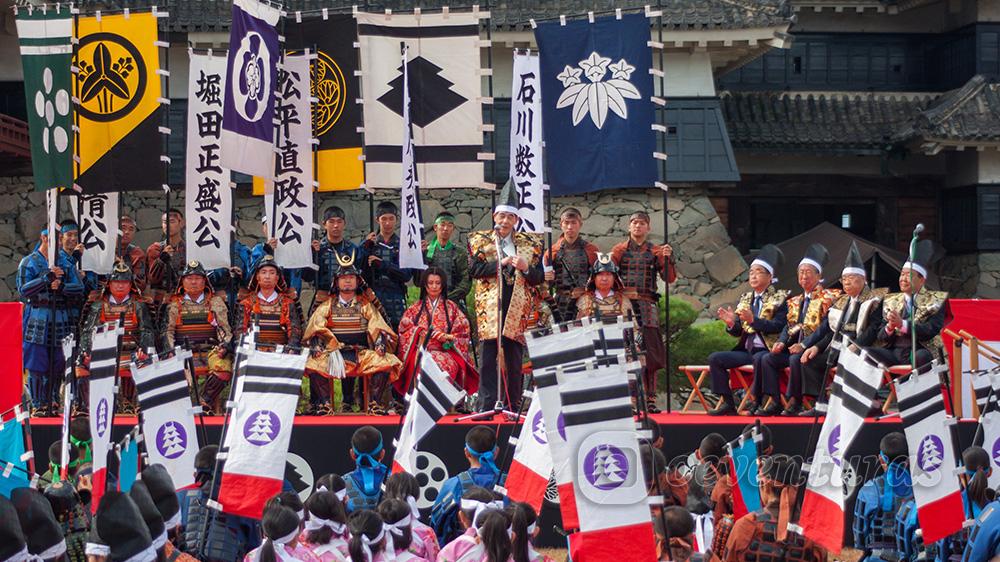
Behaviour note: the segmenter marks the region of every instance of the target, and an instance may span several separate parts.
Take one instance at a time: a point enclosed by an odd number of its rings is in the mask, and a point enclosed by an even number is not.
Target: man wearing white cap
[[[836,335],[848,337],[862,347],[873,344],[882,318],[881,301],[887,292],[887,289],[872,289],[867,285],[866,272],[856,244],[852,242],[841,276],[841,284],[845,293],[836,300],[818,329],[805,339],[802,344],[805,349],[800,355],[792,354],[789,363],[790,373],[786,396],[789,400],[789,406],[782,415],[795,415],[801,407],[803,395],[817,397],[823,390],[828,366],[836,365],[839,352],[831,347]],[[816,416],[816,409],[811,409],[799,415]]]
[[[495,224],[494,230],[472,232],[469,236],[470,275],[474,282],[476,317],[482,349],[480,357],[480,411],[491,410],[497,401],[498,353],[498,339],[502,340],[502,351],[505,367],[504,404],[515,411],[523,390],[521,368],[527,315],[531,312],[532,300],[527,287],[541,284],[545,280],[541,262],[542,246],[540,238],[532,234],[515,232],[519,221],[517,193],[509,181],[501,191],[493,216]],[[501,271],[499,288],[497,272],[498,259]]]
[[[788,312],[787,322],[776,343],[771,346],[770,353],[756,356],[754,362],[754,378],[752,390],[755,401],[750,413],[762,416],[771,416],[782,412],[780,397],[780,380],[785,368],[789,366],[790,358],[802,353],[805,348],[803,342],[819,328],[832,304],[840,295],[840,291],[822,287],[824,267],[830,255],[822,244],[815,243],[808,248],[797,269],[798,282],[803,292],[787,299]],[[790,414],[797,414],[800,409],[800,400],[793,399],[789,406]],[[771,397],[770,404],[765,406],[766,397]]]
[[[757,258],[751,263],[748,280],[751,290],[742,296],[735,310],[731,306],[718,309],[717,316],[726,323],[728,334],[739,338],[739,342],[732,350],[712,353],[709,357],[712,392],[723,397],[723,403],[708,413],[714,416],[736,414],[736,406],[730,386],[729,370],[753,363],[755,356],[766,354],[777,341],[779,335],[786,323],[788,310],[786,300],[789,292],[773,288],[774,270],[784,262],[783,253],[777,246],[770,244],[762,248]]]
[[[899,278],[900,293],[891,294],[884,298],[883,316],[874,346],[866,349],[871,356],[885,365],[896,365],[911,364],[912,333],[916,333],[916,350],[915,365],[919,367],[928,363],[944,349],[940,335],[944,325],[948,292],[924,290],[929,265],[933,254],[933,244],[928,239],[918,242],[913,258],[902,266]]]

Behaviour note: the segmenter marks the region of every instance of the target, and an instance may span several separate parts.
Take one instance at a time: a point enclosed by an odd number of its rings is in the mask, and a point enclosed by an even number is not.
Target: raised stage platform
[[[329,472],[345,473],[353,469],[349,454],[350,438],[354,430],[363,425],[373,425],[383,432],[388,456],[392,453],[391,443],[398,434],[400,416],[366,416],[345,415],[329,417],[296,417],[291,438],[289,464],[286,468],[286,477],[298,491],[310,489],[314,478]],[[445,479],[468,468],[463,453],[464,436],[468,429],[479,422],[459,422],[452,416],[444,418],[421,444],[423,456],[418,463],[418,479],[422,485],[420,507],[429,508]],[[735,439],[743,427],[757,419],[743,416],[711,417],[706,415],[672,413],[651,416],[661,424],[664,441],[663,451],[668,460],[687,456],[697,448],[703,436],[716,431],[729,440]],[[898,417],[882,420],[868,419],[846,456],[852,458],[857,473],[853,481],[860,483],[875,473],[878,442],[886,433],[902,430]],[[808,418],[773,418],[759,418],[772,430],[775,452],[802,456],[814,422]],[[47,447],[59,437],[61,420],[57,418],[35,418],[31,421],[33,442],[39,467],[47,461]],[[547,501],[542,516],[543,546],[565,546],[565,541],[552,529],[560,524],[557,505]],[[512,453],[504,445],[516,424],[493,421],[484,425],[499,426],[500,460],[508,459]],[[219,443],[223,417],[204,417],[204,428],[210,442]],[[121,440],[137,423],[136,417],[117,417],[114,424],[114,439]],[[969,446],[976,429],[975,421],[959,423],[961,448]],[[848,506],[848,514],[853,513],[853,497]],[[848,519],[845,529],[851,529]]]

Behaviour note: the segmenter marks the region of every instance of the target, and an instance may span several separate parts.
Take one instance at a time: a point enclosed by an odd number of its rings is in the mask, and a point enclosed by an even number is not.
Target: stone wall
[[[942,287],[953,295],[964,298],[973,297],[988,299],[1000,299],[1000,253],[992,253],[968,254],[956,256],[950,256],[945,258],[940,269],[942,276]]]
[[[704,314],[722,304],[735,302],[746,263],[733,246],[705,191],[697,189],[672,190],[668,201],[669,237],[675,251],[679,279],[672,291]],[[604,192],[559,198],[553,201],[553,216],[564,206],[576,206],[585,218],[583,234],[604,252],[626,237],[629,214],[643,209],[652,215],[651,241],[663,242],[663,197],[659,190],[609,190]],[[16,299],[16,272],[19,261],[37,241],[37,234],[45,221],[44,194],[34,192],[30,177],[0,177],[0,300]],[[461,233],[491,227],[491,198],[489,192],[469,190],[429,190],[421,193],[423,213],[428,224],[439,211],[446,209],[456,215],[456,225]],[[160,222],[164,201],[162,192],[124,193],[121,199],[124,213],[134,217],[139,225],[135,242],[143,247],[161,238]],[[317,193],[315,204],[317,217],[327,205],[339,204],[348,215],[348,236],[355,241],[368,232],[369,203],[365,192]],[[252,245],[259,239],[262,198],[250,196],[248,187],[242,186],[237,193],[238,234],[243,242]],[[386,190],[375,193],[375,201],[393,198],[396,193]],[[183,209],[183,193],[173,193],[171,205]],[[71,204],[66,197],[62,205],[63,215],[68,217]],[[552,237],[559,234],[557,224]]]

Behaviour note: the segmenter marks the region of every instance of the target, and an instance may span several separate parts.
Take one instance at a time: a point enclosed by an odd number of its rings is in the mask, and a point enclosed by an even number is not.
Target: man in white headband
[[[781,413],[785,415],[797,415],[801,408],[801,396],[791,400],[786,411],[782,410],[780,395],[780,378],[790,363],[790,357],[796,357],[805,350],[803,342],[819,328],[834,300],[840,296],[840,291],[825,289],[822,285],[823,272],[829,257],[829,251],[821,244],[815,243],[808,248],[797,269],[797,279],[802,292],[787,299],[788,308],[787,323],[779,336],[778,341],[771,346],[771,353],[755,356],[752,393],[756,401],[750,409],[752,415],[771,416]],[[772,400],[765,406],[767,396]]]
[[[709,357],[712,392],[723,397],[723,403],[707,413],[714,416],[736,414],[737,410],[730,385],[729,370],[753,363],[755,356],[768,353],[777,340],[786,323],[788,309],[786,301],[789,292],[775,289],[773,285],[775,271],[784,261],[783,253],[777,246],[770,244],[763,247],[750,266],[748,280],[751,290],[743,294],[735,310],[731,306],[717,309],[717,317],[725,322],[729,334],[740,339],[732,350],[712,353]]]
[[[881,299],[887,294],[887,289],[872,289],[868,287],[864,265],[856,244],[852,242],[841,276],[841,283],[844,293],[834,303],[819,328],[803,341],[804,351],[799,355],[792,354],[789,365],[790,375],[786,395],[789,399],[789,411],[793,402],[801,406],[803,395],[815,397],[822,392],[828,365],[836,365],[839,352],[830,346],[836,334],[843,335],[863,346],[870,345],[874,342],[881,318]],[[814,416],[818,413],[812,408],[799,415]]]
[[[930,239],[918,242],[912,259],[903,264],[899,278],[900,293],[889,294],[884,300],[882,321],[874,346],[866,349],[871,356],[885,365],[911,364],[912,333],[916,333],[915,365],[919,367],[928,363],[943,349],[940,333],[944,325],[948,292],[923,290],[934,249]]]

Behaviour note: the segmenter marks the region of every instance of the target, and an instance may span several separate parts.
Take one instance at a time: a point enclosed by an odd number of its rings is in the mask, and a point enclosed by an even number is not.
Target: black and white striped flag
[[[415,388],[407,397],[408,407],[404,417],[399,438],[395,444],[396,451],[393,459],[392,472],[405,472],[416,473],[415,458],[420,440],[428,434],[439,420],[464,397],[466,393],[454,385],[448,375],[437,364],[429,353],[421,352],[420,370]]]
[[[909,467],[913,482],[914,499],[918,509],[917,514],[925,543],[929,544],[961,530],[965,519],[959,480],[956,471],[957,464],[950,423],[952,419],[946,412],[942,390],[941,377],[948,374],[947,364],[935,365],[929,372],[921,374],[914,370],[906,380],[896,384],[900,412],[909,451],[913,460]]]
[[[573,536],[576,542],[594,540],[621,540],[636,544],[652,544],[653,540],[644,470],[639,449],[638,435],[633,417],[628,377],[623,364],[600,365],[579,374],[562,375],[559,382],[559,393],[563,407],[567,448],[574,461],[572,473],[574,498],[581,531]]]
[[[194,485],[194,468],[195,456],[200,449],[193,415],[198,411],[193,407],[188,383],[184,372],[185,360],[191,356],[191,352],[177,347],[173,356],[166,359],[157,359],[138,369],[133,362],[132,373],[136,386],[141,412],[141,425],[150,464],[161,464],[167,469],[177,490]]]
[[[222,476],[218,500],[223,512],[260,519],[265,501],[281,491],[292,427],[308,350],[298,354],[288,354],[250,350],[241,364],[243,372],[239,398],[230,414],[228,423],[229,447]]]
[[[559,505],[564,529],[579,528],[579,521],[573,497],[571,457],[566,446],[564,419],[558,384],[557,372],[582,372],[586,367],[588,361],[593,362],[597,354],[594,345],[596,326],[587,319],[579,321],[557,324],[545,329],[528,332],[526,339],[536,388],[532,397],[539,402],[548,445],[552,458],[553,472],[560,499]]]
[[[113,420],[115,407],[116,377],[118,369],[119,351],[119,340],[123,330],[115,322],[94,327],[89,367],[89,420],[92,439],[93,461],[93,470],[92,509],[95,513],[100,499],[105,491],[107,462],[107,454],[110,449]]]
[[[843,463],[847,462],[846,451],[859,432],[870,409],[882,377],[882,368],[864,357],[863,353],[850,346],[843,346],[838,343],[834,346],[840,349],[837,371],[826,410],[826,415],[809,469],[809,477],[797,531],[828,549],[835,551],[842,547],[845,504],[847,500],[843,484]]]

